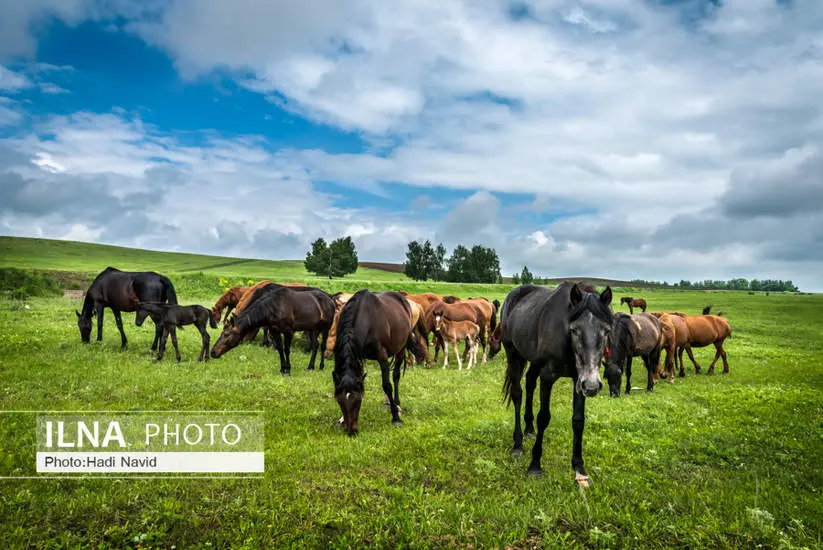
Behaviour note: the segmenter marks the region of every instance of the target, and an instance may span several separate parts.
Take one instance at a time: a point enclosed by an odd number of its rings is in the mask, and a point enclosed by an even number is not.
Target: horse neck
[[[85,318],[91,318],[94,308],[94,301],[92,297],[91,298],[91,293],[87,291],[84,301],[83,307],[82,309],[81,316]]]

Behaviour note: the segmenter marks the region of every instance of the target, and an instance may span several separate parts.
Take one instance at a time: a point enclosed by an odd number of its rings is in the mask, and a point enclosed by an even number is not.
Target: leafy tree
[[[446,249],[441,242],[434,251],[434,269],[432,272],[432,277],[435,281],[439,281],[445,278],[444,264],[446,259]]]
[[[757,279],[754,279],[750,281],[750,283],[749,289],[752,291],[760,291],[762,290],[762,286],[761,281]]]
[[[451,282],[468,282],[471,256],[469,251],[464,245],[458,245],[454,250],[447,262],[448,267],[447,276],[447,280]]]
[[[533,274],[529,271],[528,267],[524,265],[524,267],[521,273],[520,278],[522,284],[531,284],[534,282],[534,278]]]
[[[417,241],[408,242],[406,256],[407,260],[404,264],[404,271],[405,275],[415,280],[426,280],[426,270],[425,259],[423,255],[423,249]]]
[[[520,285],[520,275],[516,273],[512,276],[512,281],[514,285]]]
[[[358,258],[355,246],[351,238],[347,236],[343,238],[338,238],[328,246],[323,238],[319,238],[312,243],[312,249],[308,252],[304,263],[306,270],[317,275],[326,275],[330,278],[335,277],[342,277],[351,273],[355,273],[358,267]]]

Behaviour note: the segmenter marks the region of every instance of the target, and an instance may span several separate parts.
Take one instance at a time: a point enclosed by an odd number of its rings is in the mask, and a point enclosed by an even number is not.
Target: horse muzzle
[[[576,384],[575,390],[586,397],[594,397],[602,390],[603,384],[599,377],[593,377],[584,379],[580,378]]]

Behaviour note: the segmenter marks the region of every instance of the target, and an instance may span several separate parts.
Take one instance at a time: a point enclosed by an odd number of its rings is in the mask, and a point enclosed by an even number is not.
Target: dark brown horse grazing
[[[83,343],[89,343],[92,329],[92,316],[97,314],[97,341],[102,341],[103,317],[104,308],[109,307],[114,315],[117,327],[121,336],[121,347],[126,348],[127,339],[122,326],[121,312],[135,312],[140,302],[151,302],[177,304],[177,299],[174,287],[168,278],[155,272],[125,272],[112,267],[108,267],[93,280],[86,293],[82,312],[76,312],[78,319],[77,323]],[[156,350],[161,334],[161,325],[156,324],[154,341],[151,347],[152,351]],[[138,312],[136,318],[138,325],[145,319],[147,312]]]
[[[275,346],[280,356],[281,374],[289,376],[291,371],[290,354],[292,339],[295,332],[300,331],[322,334],[324,346],[335,312],[334,300],[326,293],[318,289],[298,289],[278,286],[252,303],[241,312],[233,315],[226,324],[211,353],[212,358],[217,358],[238,345],[248,333],[264,328],[269,328],[275,338]],[[311,338],[312,346],[308,370],[313,370],[318,347],[317,338]],[[324,360],[321,353],[320,370],[324,368]],[[284,341],[280,342],[281,334]]]
[[[170,304],[156,304],[141,302],[138,306],[138,311],[146,311],[156,324],[163,327],[158,353],[157,360],[161,360],[164,354],[168,337],[170,335],[175,349],[177,362],[181,360],[176,334],[176,329],[188,325],[195,325],[201,334],[202,346],[197,361],[208,361],[208,352],[210,336],[206,328],[207,323],[214,329],[218,328],[217,323],[209,310],[202,306],[198,305],[183,306]],[[141,326],[142,321],[136,324]]]
[[[410,349],[419,361],[423,361],[423,351],[413,335],[412,311],[404,297],[396,292],[371,292],[365,289],[359,291],[343,306],[338,320],[337,339],[334,350],[335,362],[333,376],[335,396],[343,415],[342,425],[349,436],[357,434],[359,429],[359,412],[361,407],[366,373],[364,367],[365,360],[377,360],[381,368],[383,392],[388,398],[393,424],[402,425],[399,415],[399,389],[400,367],[404,362],[405,349]],[[393,389],[389,375],[389,359],[393,357]]]
[[[633,314],[633,308],[640,308],[645,314],[647,306],[645,299],[635,299],[631,297],[621,297],[621,305],[625,303],[629,306],[630,314]]]
[[[211,315],[215,322],[220,322],[221,313],[225,312],[223,319],[223,323],[227,320],[231,312],[238,304],[249,289],[249,287],[235,286],[230,288],[218,298],[211,310]]]
[[[608,286],[600,295],[592,289],[565,281],[553,290],[537,285],[523,285],[512,290],[507,296],[501,309],[500,323],[502,344],[506,351],[507,367],[503,389],[504,397],[515,405],[514,453],[517,457],[523,453],[520,415],[522,396],[520,381],[527,362],[531,363],[527,375],[526,433],[534,433],[533,425],[532,400],[537,378],[541,383],[540,393],[541,403],[537,419],[538,435],[533,448],[529,474],[540,474],[543,437],[550,420],[550,399],[553,385],[560,377],[570,377],[573,381],[573,414],[572,418],[573,438],[572,464],[579,486],[590,485],[582,457],[582,441],[585,419],[585,398],[595,396],[602,388],[599,371],[612,325],[612,313],[610,307],[612,292]]]
[[[622,374],[626,374],[626,383],[625,394],[630,394],[631,386],[630,382],[632,358],[639,355],[642,359],[647,370],[647,386],[646,391],[652,392],[661,352],[663,333],[660,319],[649,313],[644,313],[633,315],[628,315],[624,313],[617,313],[614,318],[612,330],[611,343],[605,374],[609,384],[611,397],[619,397]]]

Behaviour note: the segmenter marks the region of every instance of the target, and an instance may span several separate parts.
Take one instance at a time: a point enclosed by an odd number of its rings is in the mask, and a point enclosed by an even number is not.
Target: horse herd
[[[200,305],[179,306],[174,287],[167,277],[153,272],[125,272],[109,266],[95,278],[85,295],[82,312],[76,312],[82,341],[90,342],[93,315],[97,316],[97,341],[102,339],[103,309],[108,306],[113,312],[123,348],[127,345],[120,312],[135,312],[138,327],[150,316],[156,325],[152,348],[161,360],[170,335],[179,362],[180,356],[175,329],[195,324],[203,340],[198,360],[221,357],[242,342],[253,339],[262,329],[264,342],[278,351],[282,375],[291,374],[290,350],[295,332],[304,332],[310,345],[309,371],[314,369],[318,353],[321,371],[327,358],[335,360],[332,374],[335,397],[343,414],[340,423],[348,435],[358,434],[367,360],[376,360],[381,367],[382,387],[394,424],[402,424],[398,386],[402,367],[413,361],[431,366],[430,335],[434,346],[434,364],[442,347],[447,368],[450,343],[460,370],[468,355],[468,369],[477,364],[478,347],[483,348],[482,363],[505,349],[507,361],[503,390],[505,398],[514,404],[514,455],[523,454],[521,420],[522,395],[521,378],[526,374],[525,435],[534,434],[533,396],[540,381],[540,407],[537,416],[537,432],[529,472],[539,475],[543,435],[550,418],[549,405],[553,382],[564,376],[574,380],[572,466],[581,487],[589,484],[582,457],[585,398],[594,396],[603,388],[599,368],[604,365],[611,396],[619,397],[622,378],[626,374],[625,393],[630,393],[632,357],[641,357],[647,370],[647,391],[652,391],[659,377],[673,382],[675,368],[679,362],[679,376],[685,376],[682,355],[686,350],[697,374],[701,372],[691,348],[714,345],[717,353],[708,370],[710,375],[720,357],[728,374],[728,364],[723,344],[732,333],[727,319],[709,313],[710,305],[699,315],[670,312],[645,313],[646,301],[625,297],[620,302],[643,309],[641,314],[612,312],[612,292],[609,286],[601,292],[581,283],[564,282],[553,289],[528,284],[513,288],[502,304],[482,298],[463,299],[431,293],[411,294],[400,291],[342,293],[332,294],[303,284],[262,281],[249,287],[234,287],[225,292],[210,310]],[[225,326],[209,352],[210,338],[206,325],[217,328],[221,319]],[[461,340],[466,343],[462,358],[457,348]],[[660,366],[662,351],[666,351],[665,370]]]

